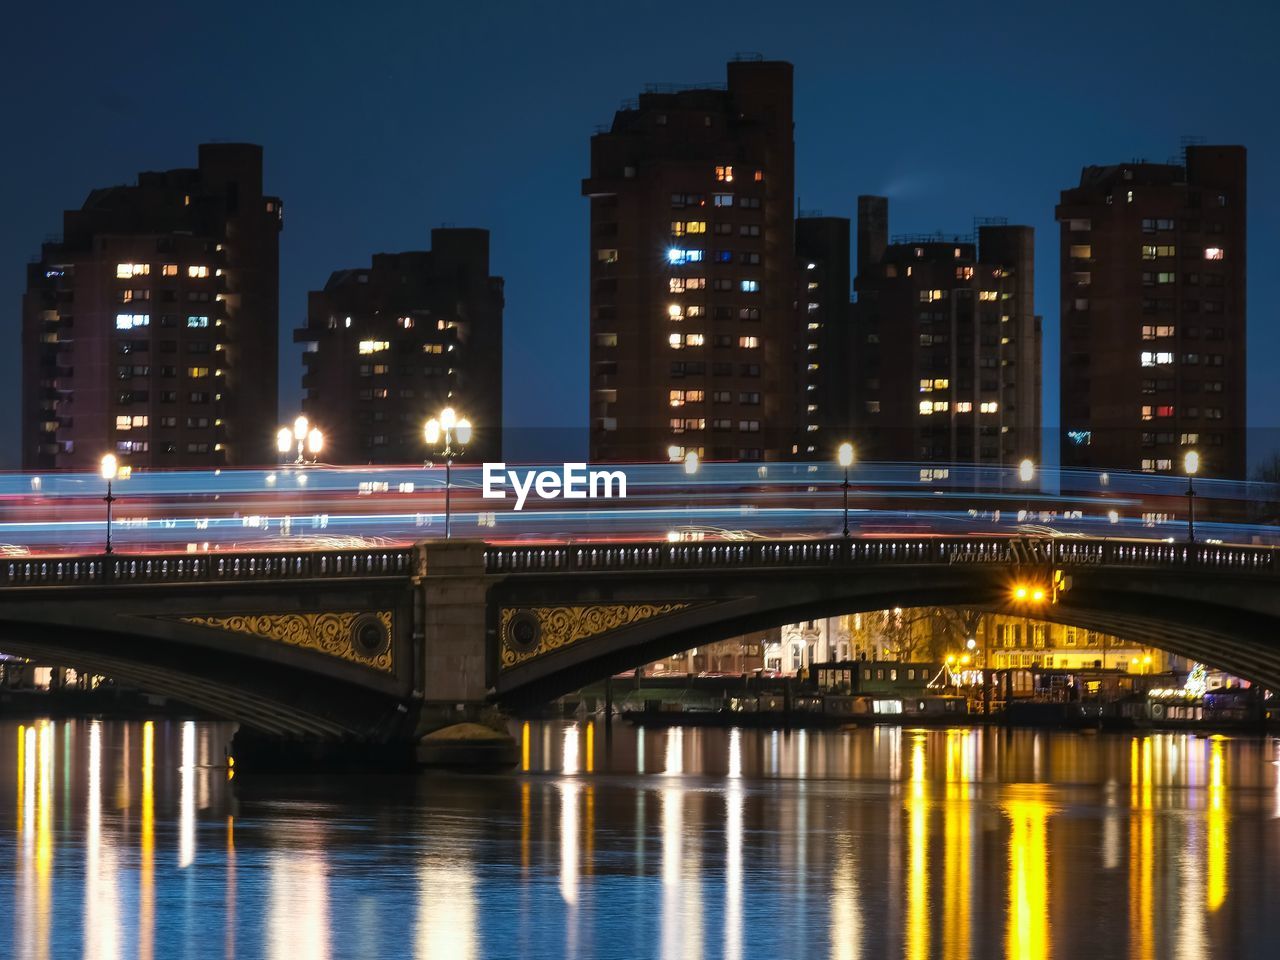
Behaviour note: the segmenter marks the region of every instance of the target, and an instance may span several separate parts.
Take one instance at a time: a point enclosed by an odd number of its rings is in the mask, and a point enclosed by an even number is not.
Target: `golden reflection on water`
[[[148,721],[143,724],[140,848],[139,883],[140,887],[139,904],[139,933],[138,956],[144,960],[149,960],[153,955],[154,915],[154,822],[155,809],[154,784],[154,722]]]
[[[1206,907],[1210,911],[1217,911],[1226,899],[1227,891],[1227,859],[1228,855],[1227,814],[1225,804],[1225,780],[1222,739],[1214,738],[1211,742],[1207,821],[1207,851]]]
[[[1165,733],[1102,737],[992,730],[878,728],[827,733],[673,728],[635,732],[584,722],[520,727],[521,771],[499,778],[423,778],[412,802],[428,798],[429,814],[375,853],[403,859],[397,868],[371,872],[362,842],[382,840],[378,826],[350,829],[349,817],[395,818],[376,798],[262,808],[241,817],[222,776],[210,776],[208,727],[189,723],[36,722],[4,729],[0,813],[13,827],[10,928],[0,955],[21,960],[67,955],[66,937],[80,938],[73,955],[106,959],[181,956],[197,932],[228,960],[242,953],[316,960],[350,954],[353,935],[374,955],[386,951],[390,930],[406,956],[471,958],[508,947],[554,943],[556,957],[596,952],[617,924],[642,939],[617,943],[619,954],[742,957],[766,950],[773,956],[968,958],[1000,954],[1025,960],[1080,954],[1100,913],[1117,950],[1134,958],[1230,956],[1240,915],[1275,925],[1265,902],[1265,851],[1277,842],[1275,744]],[[397,903],[383,901],[398,880]]]
[[[1131,800],[1129,854],[1129,936],[1130,956],[1136,960],[1152,960],[1155,956],[1154,929],[1154,813],[1152,808],[1153,784],[1152,737],[1148,735],[1131,742]]]
[[[1043,784],[1016,786],[1013,797],[1005,802],[1005,811],[1010,821],[1007,956],[1021,960],[1042,960],[1050,955],[1049,890],[1048,868],[1047,825],[1051,811]]]
[[[905,955],[908,960],[923,960],[928,956],[930,935],[928,888],[928,818],[929,794],[925,766],[925,748],[926,736],[922,731],[911,735],[910,780],[907,793],[908,835],[907,909],[905,935]]]
[[[946,791],[944,834],[944,888],[942,953],[945,960],[968,960],[970,953],[970,906],[972,897],[970,862],[972,855],[972,813],[970,797],[976,739],[972,730],[947,730],[945,743]]]

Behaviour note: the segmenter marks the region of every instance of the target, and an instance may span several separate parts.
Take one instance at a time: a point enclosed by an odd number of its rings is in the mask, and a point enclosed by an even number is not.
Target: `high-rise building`
[[[1025,457],[1040,460],[1041,389],[1041,322],[1034,310],[1034,233],[1030,227],[980,221],[975,237],[947,239],[939,235],[888,238],[888,199],[863,195],[858,202],[857,302],[854,311],[852,391],[856,424],[853,437],[861,459],[1014,465]]]
[[[853,440],[854,423],[850,385],[853,354],[852,331],[850,221],[845,217],[801,216],[796,222],[797,291],[795,298],[799,328],[796,379],[799,407],[795,420],[799,430],[792,451],[803,460],[832,459],[841,443]]]
[[[753,59],[730,62],[726,87],[651,87],[616,113],[611,128],[592,138],[590,175],[582,185],[590,200],[590,456],[597,461],[665,459],[695,449],[712,458],[773,459],[790,456],[795,440],[795,325],[794,159],[791,64]]]
[[[324,460],[336,463],[407,463],[431,456],[423,437],[424,422],[448,405],[472,422],[475,431],[466,453],[467,460],[501,460],[503,279],[490,275],[488,230],[444,228],[431,230],[431,250],[375,255],[370,267],[333,272],[323,290],[309,293],[307,326],[294,332],[294,340],[304,344],[303,411],[325,436]]]
[[[28,470],[95,468],[104,453],[114,452],[122,464],[137,467],[198,467],[271,463],[277,398],[278,320],[278,237],[283,223],[280,199],[263,194],[261,146],[217,143],[200,145],[197,168],[139,173],[136,185],[94,189],[80,210],[65,211],[62,240],[43,244],[40,260],[29,265],[23,308],[23,465]]]
[[[1156,164],[1141,162],[1084,168],[1079,186],[1063,191],[1056,214],[1061,230],[1061,461],[1065,465],[1181,473],[1185,452],[1196,449],[1202,474],[1243,478],[1246,468],[1246,149],[1239,146],[1189,145],[1182,163]]]

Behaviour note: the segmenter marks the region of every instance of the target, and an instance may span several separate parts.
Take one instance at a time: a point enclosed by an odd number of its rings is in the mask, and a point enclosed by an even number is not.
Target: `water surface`
[[[1047,958],[1274,957],[1280,940],[1280,887],[1271,879],[1280,850],[1277,744],[1272,739],[884,727],[822,733],[719,730],[646,730],[589,723],[516,726],[525,769],[498,776],[229,778],[223,755],[232,728],[217,723],[38,721],[0,724],[0,956],[20,958],[632,957]]]

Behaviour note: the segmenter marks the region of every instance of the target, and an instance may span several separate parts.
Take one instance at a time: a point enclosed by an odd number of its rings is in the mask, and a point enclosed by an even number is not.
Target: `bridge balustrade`
[[[412,553],[408,550],[342,551],[227,555],[111,557],[37,560],[12,560],[0,566],[0,587],[50,587],[73,586],[331,579],[373,577],[407,577],[412,569]]]
[[[1254,574],[1277,573],[1276,552],[1274,548],[1158,542],[1140,543],[1097,540],[1033,538],[1021,539],[923,538],[907,540],[874,539],[854,540],[755,541],[748,543],[687,543],[580,546],[569,548],[527,547],[491,547],[485,552],[486,571],[495,574],[597,572],[628,572],[794,566],[837,566],[867,564],[951,564],[1036,563],[1065,566],[1194,567]]]

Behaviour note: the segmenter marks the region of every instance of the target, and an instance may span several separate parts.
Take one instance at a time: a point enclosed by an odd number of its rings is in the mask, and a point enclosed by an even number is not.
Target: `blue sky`
[[[0,230],[0,333],[12,347],[1,352],[0,467],[17,466],[20,305],[25,263],[93,187],[132,181],[137,171],[194,165],[197,142],[213,139],[254,141],[265,146],[267,188],[285,199],[281,286],[282,414],[296,409],[301,365],[289,332],[305,317],[306,295],[336,269],[366,264],[373,252],[425,248],[432,225],[482,226],[492,230],[493,270],[506,278],[506,418],[508,426],[584,428],[586,423],[587,203],[580,195],[592,131],[647,82],[723,81],[725,61],[741,50],[794,62],[798,194],[804,208],[851,217],[860,192],[891,196],[891,232],[969,232],[974,216],[999,216],[1037,228],[1037,309],[1045,316],[1045,421],[1057,423],[1057,196],[1087,164],[1175,156],[1183,134],[1250,149],[1250,418],[1254,459],[1280,444],[1280,380],[1270,372],[1280,351],[1275,312],[1280,213],[1280,141],[1272,44],[1280,29],[1277,7],[1262,3],[891,4],[876,6],[842,3],[631,5],[591,3],[350,3],[94,4],[22,5],[8,13],[0,44],[3,226]]]

